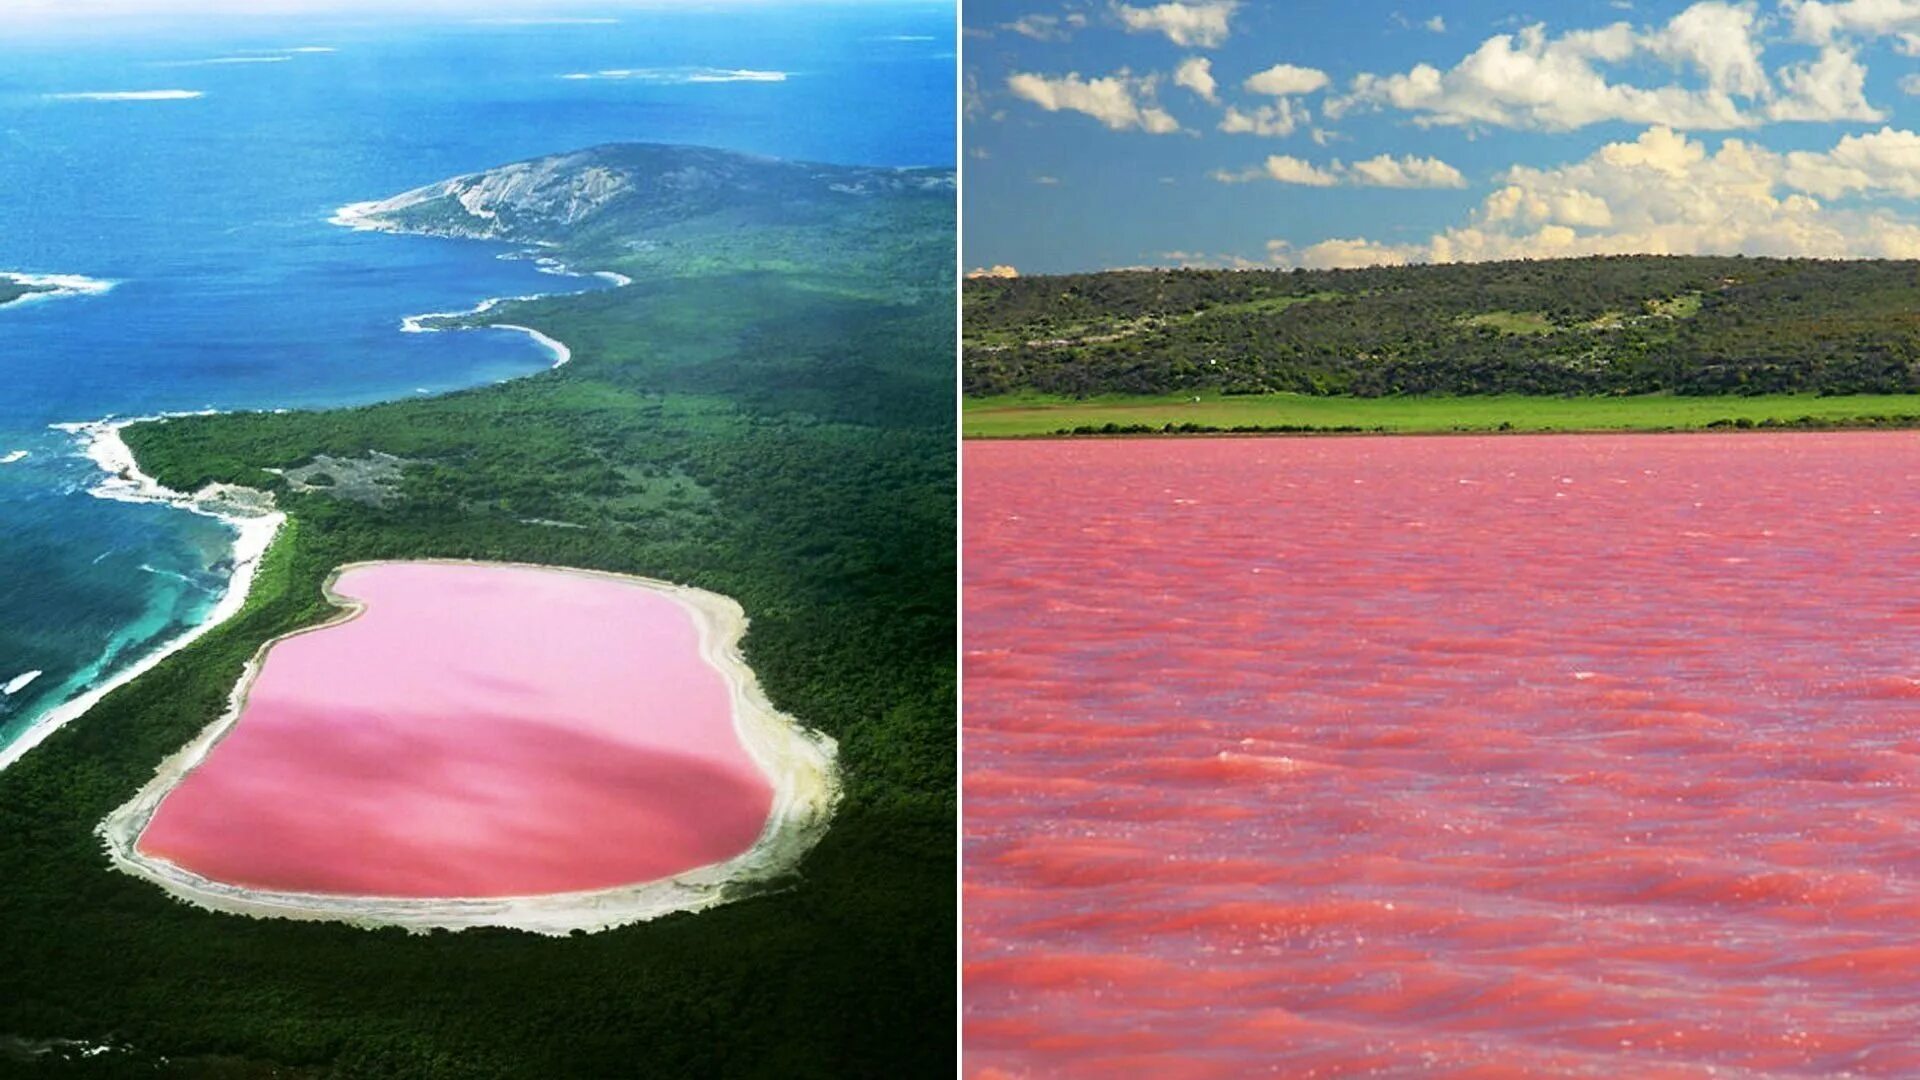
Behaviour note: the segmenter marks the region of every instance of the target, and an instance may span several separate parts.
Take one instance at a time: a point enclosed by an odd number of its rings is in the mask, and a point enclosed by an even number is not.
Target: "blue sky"
[[[1697,4],[1578,0],[1519,9],[1509,3],[1213,0],[965,0],[963,20],[964,253],[968,266],[1055,272],[1143,265],[1324,266],[1651,251],[1920,258],[1920,0],[1706,0]]]

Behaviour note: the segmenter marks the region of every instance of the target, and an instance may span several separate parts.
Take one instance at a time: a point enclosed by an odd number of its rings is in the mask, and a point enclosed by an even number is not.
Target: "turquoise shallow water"
[[[0,270],[82,275],[116,283],[102,294],[0,306],[0,459],[24,455],[0,467],[0,687],[43,672],[0,700],[0,747],[44,711],[111,676],[206,614],[225,583],[230,534],[219,522],[163,507],[99,500],[86,493],[100,474],[55,423],[179,410],[332,406],[441,391],[539,371],[552,356],[520,333],[400,334],[404,315],[466,308],[484,297],[576,288],[489,244],[352,232],[326,223],[335,207],[509,161],[611,141],[682,141],[795,158],[871,164],[953,164],[952,8],[906,6],[880,11],[829,8],[737,13],[621,13],[613,24],[259,22],[240,32],[158,25],[66,38],[0,40]],[[159,90],[199,91],[199,98],[131,101],[60,96]],[[785,81],[689,81],[707,71],[787,72]],[[613,70],[625,77],[565,78]]]

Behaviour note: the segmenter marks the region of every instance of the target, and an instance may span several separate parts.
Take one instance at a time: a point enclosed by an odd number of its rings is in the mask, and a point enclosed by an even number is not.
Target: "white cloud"
[[[782,71],[697,67],[608,69],[593,72],[566,73],[561,78],[574,81],[589,80],[631,81],[668,85],[745,82],[760,83],[785,82],[790,74]]]
[[[1767,108],[1767,117],[1777,120],[1819,121],[1880,121],[1885,115],[1867,102],[1864,96],[1865,70],[1848,50],[1832,45],[1823,47],[1817,60],[1781,69],[1777,74],[1787,95],[1773,102]]]
[[[1903,93],[1910,95],[1920,96],[1920,74],[1909,74],[1902,77],[1898,84]]]
[[[1329,79],[1324,71],[1282,63],[1251,76],[1245,80],[1242,87],[1251,92],[1277,96],[1294,96],[1312,93],[1328,85]]]
[[[1443,15],[1436,14],[1425,21],[1422,25],[1428,30],[1435,33],[1443,33],[1447,30]]]
[[[1366,186],[1401,188],[1464,188],[1467,182],[1457,169],[1438,158],[1407,155],[1398,158],[1384,153],[1373,158],[1352,163],[1344,168],[1354,182]]]
[[[1188,47],[1214,48],[1225,42],[1230,34],[1230,19],[1238,5],[1238,0],[1196,0],[1189,2],[1169,1],[1150,7],[1137,7],[1116,3],[1113,9],[1129,32],[1159,32],[1177,45]]]
[[[1187,58],[1176,68],[1173,78],[1174,84],[1187,88],[1210,103],[1217,103],[1217,84],[1211,72],[1209,58],[1195,56]]]
[[[1795,37],[1806,42],[1823,44],[1840,35],[1856,35],[1874,37],[1901,32],[1920,31],[1920,0],[1843,0],[1839,2],[1821,2],[1817,0],[1782,0],[1781,7],[1791,20]]]
[[[1878,121],[1884,116],[1864,99],[1865,72],[1852,50],[1829,43],[1816,59],[1777,70],[1778,92],[1762,61],[1761,22],[1755,3],[1700,0],[1658,27],[1639,31],[1626,22],[1550,36],[1543,23],[1489,38],[1449,70],[1425,64],[1394,75],[1363,74],[1355,79],[1348,94],[1329,100],[1327,112],[1336,117],[1357,106],[1388,107],[1414,113],[1422,125],[1479,125],[1566,131],[1607,120],[1662,125],[1688,130],[1724,130],[1752,127],[1766,121]],[[1819,27],[1897,24],[1888,11],[1909,6],[1920,13],[1920,0],[1853,0],[1844,6],[1809,2],[1792,9],[1797,26],[1807,24],[1810,12],[1826,12],[1813,20]],[[1612,81],[1603,69],[1640,57],[1663,60],[1700,82],[1643,87]]]
[[[1312,186],[1333,186],[1339,182],[1336,176],[1301,159],[1285,155],[1274,155],[1267,158],[1264,167],[1265,174],[1277,182]]]
[[[1856,192],[1898,195],[1905,198],[1920,198],[1920,134],[1884,127],[1876,133],[1843,136],[1832,150],[1822,153],[1796,151],[1786,154],[1785,183],[1797,189],[1828,200]]]
[[[204,96],[204,92],[195,90],[166,89],[162,90],[120,91],[100,91],[45,94],[49,100],[70,101],[171,101],[196,99]]]
[[[1270,241],[1267,246],[1270,260],[1280,265],[1318,269],[1350,267],[1403,265],[1415,259],[1408,248],[1380,244],[1360,238],[1342,238],[1323,241],[1296,250],[1286,241]]]
[[[1346,96],[1328,100],[1328,113],[1336,117],[1357,106],[1390,107],[1418,114],[1416,122],[1426,125],[1485,125],[1567,131],[1603,121],[1658,123],[1695,130],[1745,127],[1756,122],[1739,108],[1728,89],[1690,89],[1676,84],[1646,88],[1610,82],[1596,65],[1620,63],[1656,46],[1669,55],[1719,72],[1719,78],[1752,87],[1751,74],[1733,46],[1700,43],[1688,9],[1667,28],[1643,37],[1625,23],[1549,37],[1541,23],[1489,38],[1448,71],[1424,63],[1398,75],[1358,75]]]
[[[1012,31],[1036,40],[1047,41],[1064,41],[1069,39],[1074,31],[1083,28],[1087,21],[1085,14],[1075,12],[1062,16],[1036,14],[1024,16],[1010,23],[1002,24],[1002,28]]]
[[[1310,120],[1310,113],[1305,108],[1298,106],[1290,99],[1281,98],[1272,105],[1254,108],[1251,112],[1244,112],[1233,106],[1228,107],[1218,127],[1222,132],[1277,137],[1290,136],[1300,124]]]
[[[1771,89],[1760,60],[1762,48],[1755,40],[1756,14],[1752,3],[1728,3],[1706,0],[1683,10],[1662,28],[1645,35],[1641,44],[1654,55],[1677,65],[1689,66],[1704,75],[1711,90],[1753,98],[1767,95]]]
[[[1452,166],[1439,159],[1382,154],[1372,158],[1347,164],[1336,159],[1324,167],[1287,155],[1271,155],[1260,165],[1239,171],[1217,170],[1211,175],[1222,183],[1242,183],[1264,178],[1283,183],[1327,188],[1338,185],[1402,188],[1459,188],[1467,186],[1464,177]]]
[[[1408,245],[1352,237],[1299,247],[1281,241],[1270,245],[1269,258],[1280,265],[1324,266],[1556,257],[1633,253],[1920,258],[1920,224],[1878,210],[1831,208],[1819,196],[1849,192],[1920,193],[1920,135],[1894,130],[1844,138],[1830,152],[1780,155],[1739,138],[1726,138],[1717,149],[1665,127],[1654,126],[1632,141],[1607,144],[1583,160],[1552,168],[1513,167],[1464,224]]]
[[[1046,175],[1036,175],[1033,179],[1036,184],[1044,186],[1058,186],[1061,182],[1057,177]]]
[[[1178,121],[1154,103],[1155,80],[1152,76],[1136,78],[1123,69],[1115,75],[1084,80],[1076,73],[1054,78],[1028,73],[1017,73],[1008,77],[1007,86],[1012,93],[1050,112],[1065,110],[1091,115],[1112,130],[1140,129],[1151,134],[1168,134],[1180,131]]]

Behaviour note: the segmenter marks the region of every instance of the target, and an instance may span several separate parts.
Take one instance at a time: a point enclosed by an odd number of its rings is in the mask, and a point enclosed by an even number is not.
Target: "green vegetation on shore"
[[[1920,392],[1920,262],[1628,256],[1607,258],[1315,271],[1142,271],[966,281],[964,288],[962,386],[971,397],[1207,394],[1343,396],[1610,395],[1870,395]]]
[[[51,291],[51,287],[43,285],[29,285],[7,274],[0,274],[0,307],[29,295],[42,292]]]
[[[584,169],[679,169],[677,183],[713,185],[672,221],[649,219],[644,235],[618,203],[569,232],[529,211],[515,235],[580,268],[630,273],[631,287],[501,305],[488,319],[537,327],[573,347],[570,365],[514,382],[440,397],[335,411],[186,417],[127,429],[142,467],[176,490],[219,479],[273,490],[289,518],[241,614],[121,689],[0,775],[0,1034],[38,1046],[61,1039],[109,1042],[117,1049],[83,1061],[76,1046],[39,1053],[40,1074],[120,1069],[128,1073],[367,1077],[932,1076],[952,1070],[955,806],[951,185],[926,172],[894,190],[832,191],[833,167],[811,167],[818,188],[795,192],[789,165],[610,147],[584,156]],[[246,658],[267,638],[327,617],[320,582],[343,562],[416,555],[510,560],[624,571],[684,582],[738,598],[752,621],[743,649],[774,705],[838,739],[847,793],[832,827],[789,885],[702,913],[557,940],[509,931],[419,934],[207,914],[109,867],[93,827],[222,708]],[[19,1063],[0,1039],[0,1070]],[[266,469],[306,470],[303,484]]]
[[[961,430],[969,438],[1057,435],[1356,432],[1390,433],[1704,430],[1757,428],[1920,427],[1920,395],[1608,396],[1567,397],[1511,395],[1359,398],[1292,394],[1230,395],[1208,392],[1165,395],[1107,395],[1083,399],[1031,394],[966,399]]]

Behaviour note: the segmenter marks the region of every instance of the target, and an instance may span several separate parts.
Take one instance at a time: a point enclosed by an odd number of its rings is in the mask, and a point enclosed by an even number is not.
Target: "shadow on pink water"
[[[965,453],[965,1036],[969,1074],[1174,1077],[1584,1074],[1614,1076],[1920,1074],[1920,543],[1920,437],[1902,432],[1798,435],[1075,441],[968,444]]]
[[[399,897],[478,897],[539,895],[645,882],[724,860],[752,846],[771,808],[771,786],[736,738],[726,682],[699,654],[697,629],[687,610],[662,593],[613,580],[524,567],[399,563],[358,567],[341,574],[335,591],[367,605],[357,618],[273,645],[236,726],[163,802],[136,846],[217,881],[279,891]]]

